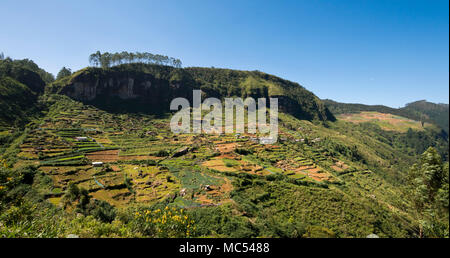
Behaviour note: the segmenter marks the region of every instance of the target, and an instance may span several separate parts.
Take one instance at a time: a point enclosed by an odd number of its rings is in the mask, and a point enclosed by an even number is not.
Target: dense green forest
[[[54,76],[50,73],[41,68],[35,63],[29,59],[18,60],[14,60],[9,57],[5,58],[3,52],[0,56],[0,73],[8,75],[14,78],[16,78],[20,81],[21,80],[17,78],[27,77],[27,71],[31,71],[39,75],[39,78],[33,75],[33,80],[40,80],[46,83],[50,83],[55,80]],[[27,81],[30,87],[34,87],[37,82],[33,81]],[[42,84],[40,87],[42,91],[44,86]]]
[[[10,58],[0,58],[0,95],[1,99],[0,104],[1,109],[0,120],[0,125],[6,126],[13,125],[19,126],[24,124],[39,113],[40,108],[38,104],[38,95],[44,92],[45,85],[54,81],[54,76],[40,68],[32,61],[28,59],[20,60],[13,60]]]

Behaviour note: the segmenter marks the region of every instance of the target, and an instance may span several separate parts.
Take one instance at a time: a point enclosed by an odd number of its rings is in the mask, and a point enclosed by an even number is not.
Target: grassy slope
[[[431,103],[424,100],[407,104],[403,109],[412,113],[416,113],[419,115],[427,117],[430,120],[434,122],[442,128],[449,134],[449,104],[439,104]]]
[[[448,120],[449,114],[449,108],[448,104],[438,104],[427,102],[423,100],[407,104],[405,107],[397,109],[381,105],[371,105],[357,104],[341,103],[331,100],[325,99],[327,100],[323,100],[326,106],[335,114],[356,113],[366,111],[392,114],[405,117],[414,120],[427,122],[435,124],[442,128],[448,135],[449,129],[449,124]]]
[[[402,132],[406,132],[409,128],[420,131],[425,129],[425,127],[429,127],[433,125],[426,123],[422,126],[420,122],[416,121],[403,117],[390,114],[381,113],[377,112],[369,112],[365,111],[360,113],[354,113],[342,115],[338,115],[337,118],[350,122],[357,123],[363,123],[367,122],[374,123],[380,126],[382,129],[387,130]]]
[[[155,169],[160,171],[161,188],[156,188],[157,196],[176,193],[185,187],[201,198],[225,202],[229,197],[232,201],[217,207],[191,209],[192,216],[197,216],[199,232],[205,235],[230,236],[286,236],[291,237],[299,235],[320,236],[324,234],[340,237],[363,237],[374,232],[382,236],[398,237],[409,236],[414,223],[408,203],[403,195],[401,183],[402,174],[414,159],[399,150],[368,135],[370,129],[355,126],[342,121],[331,123],[327,127],[304,120],[299,120],[289,114],[280,114],[281,131],[287,139],[272,151],[244,142],[244,146],[252,150],[253,154],[243,155],[232,154],[242,159],[251,160],[263,166],[272,166],[273,177],[246,174],[237,167],[238,173],[219,172],[205,168],[202,163],[216,156],[211,152],[218,144],[209,136],[198,139],[199,148],[195,153],[179,158],[168,158]],[[168,119],[156,120],[144,115],[114,115],[69,99],[63,96],[51,96],[52,106],[42,126],[57,129],[54,133],[66,131],[71,128],[95,128],[105,132],[91,136],[98,140],[107,138],[120,145],[121,151],[130,152],[134,148],[144,153],[156,152],[159,145],[164,145],[166,150],[173,151],[184,145],[193,146],[181,135],[176,143],[169,140],[173,137],[166,126]],[[123,185],[123,172],[133,179],[133,187],[138,196],[128,204],[111,199],[111,194],[124,194],[129,190],[95,190],[94,196],[121,207],[147,201],[138,194],[147,192],[138,185],[139,179],[132,168],[139,165],[126,166],[118,163],[120,170],[118,176],[98,175],[97,179],[103,184]],[[335,182],[319,182],[307,177],[299,178],[276,168],[278,160],[291,160],[299,157],[306,158],[322,168]],[[201,191],[201,184],[225,183],[227,177],[231,182],[233,191],[213,197]],[[25,144],[37,145],[34,139],[46,137],[43,131],[31,130]],[[68,178],[76,183],[84,173],[99,173],[89,169],[65,177],[51,176],[55,179]],[[191,206],[201,199],[179,198],[172,205]],[[348,166],[344,174],[330,168],[337,159]],[[80,156],[79,152],[46,159],[63,161]],[[292,140],[296,138],[321,139],[318,143],[301,144]],[[95,181],[80,181],[80,186],[97,189]],[[159,137],[142,137],[139,132],[155,131]],[[55,139],[40,142],[54,149],[58,146]],[[83,164],[63,166],[65,172],[79,168],[83,169]],[[222,218],[215,222],[208,221],[207,216],[218,216]],[[224,141],[240,143],[233,137],[226,136]],[[166,175],[171,175],[176,180],[172,183],[166,182]],[[19,159],[22,166],[35,160]],[[65,185],[55,184],[56,189],[64,189]],[[234,215],[229,218],[222,217],[229,212]],[[123,131],[123,136],[112,136]],[[239,225],[239,230],[230,229]],[[237,166],[235,160],[231,166]],[[67,118],[72,121],[67,125]],[[131,127],[138,131],[131,132]]]
[[[365,124],[355,125],[344,121],[313,123],[307,120],[328,120],[327,111],[316,97],[296,84],[259,72],[247,72],[222,69],[190,68],[182,70],[157,66],[129,65],[103,70],[89,68],[54,83],[48,88],[48,92],[56,92],[81,76],[85,78],[108,76],[112,73],[118,75],[134,69],[137,74],[148,73],[166,81],[181,81],[198,86],[212,96],[247,96],[286,95],[301,104],[305,120],[301,120],[290,114],[280,113],[280,142],[271,149],[231,135],[221,136],[174,135],[169,131],[167,118],[156,118],[143,114],[113,114],[60,95],[45,95],[49,110],[39,123],[29,124],[27,133],[16,139],[6,151],[8,161],[14,161],[16,167],[40,163],[40,170],[48,179],[44,188],[35,183],[32,188],[47,197],[48,201],[59,205],[61,192],[66,191],[68,182],[73,182],[86,189],[96,198],[107,201],[121,209],[138,205],[168,205],[189,208],[189,214],[195,218],[199,236],[250,237],[262,236],[281,237],[311,236],[364,237],[371,233],[386,237],[403,237],[412,235],[417,224],[403,189],[404,174],[414,161],[416,153],[408,151],[410,147],[399,142],[405,133],[383,131],[379,127]],[[85,159],[91,151],[120,150],[111,164],[115,169],[107,172],[88,166]],[[246,154],[220,153],[220,148],[230,143],[247,150]],[[162,149],[170,154],[185,146],[194,147],[189,153],[180,157],[158,156]],[[74,136],[91,136],[96,142],[78,143],[73,141]],[[206,166],[208,160],[223,164],[224,172]],[[202,189],[205,184],[215,187],[211,193]],[[138,162],[142,157],[151,158],[152,162]],[[267,168],[260,173],[254,172],[256,167]],[[198,208],[191,208],[207,203],[215,205]],[[186,189],[187,195],[180,196],[180,189]],[[316,180],[326,174],[326,180]],[[284,161],[293,166],[283,167]],[[294,165],[306,168],[297,170]],[[107,188],[100,187],[95,180]],[[13,83],[9,78],[5,83]]]

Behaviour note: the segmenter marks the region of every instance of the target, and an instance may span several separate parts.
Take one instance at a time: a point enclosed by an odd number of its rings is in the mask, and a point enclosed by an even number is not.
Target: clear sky
[[[1,0],[0,5],[0,52],[15,59],[30,58],[47,71],[56,74],[63,65],[76,71],[88,65],[88,55],[96,51],[143,51],[180,58],[185,66],[219,67],[246,70],[258,70],[279,76],[299,83],[321,98],[329,98],[343,102],[387,105],[393,107],[399,107],[409,102],[422,99],[435,102],[449,103],[449,1],[429,1],[400,0],[348,1],[343,0],[327,1],[300,0],[290,1],[230,0],[130,1],[37,1]]]

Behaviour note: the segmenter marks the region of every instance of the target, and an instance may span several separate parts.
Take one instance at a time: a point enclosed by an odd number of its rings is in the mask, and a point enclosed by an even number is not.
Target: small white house
[[[78,141],[88,141],[88,138],[86,137],[76,137],[75,140]]]
[[[103,166],[103,162],[92,162],[92,166],[96,167],[100,167]]]

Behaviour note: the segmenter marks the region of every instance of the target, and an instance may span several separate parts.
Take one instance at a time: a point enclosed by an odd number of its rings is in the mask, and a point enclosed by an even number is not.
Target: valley
[[[419,155],[433,145],[448,162],[448,135],[443,134],[438,126],[429,122],[424,123],[392,114],[365,111],[333,115],[319,99],[299,85],[264,73],[202,68],[180,68],[142,64],[126,64],[108,68],[87,68],[46,85],[30,112],[36,112],[28,117],[18,116],[15,124],[10,117],[2,120],[0,157],[3,164],[0,193],[5,204],[0,217],[6,226],[0,232],[4,236],[19,236],[26,233],[30,236],[65,237],[68,233],[86,237],[355,237],[360,238],[375,234],[380,237],[415,237],[418,233],[417,215],[409,195],[407,174]],[[165,109],[171,96],[187,96],[188,89],[199,87],[206,96],[277,96],[282,99],[277,143],[261,145],[258,134],[243,133],[201,134],[174,134],[170,129],[170,112]],[[14,226],[15,211],[24,221],[34,221],[31,227]],[[56,218],[51,226],[46,223],[49,215]],[[155,114],[145,103],[151,103],[150,107],[160,106]],[[412,145],[417,137],[419,145]],[[27,219],[24,214],[35,214]]]

